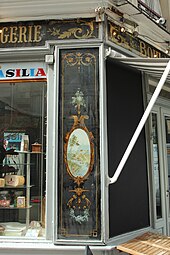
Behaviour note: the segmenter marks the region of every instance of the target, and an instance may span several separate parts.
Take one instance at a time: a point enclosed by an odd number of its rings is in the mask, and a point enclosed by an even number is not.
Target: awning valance
[[[137,58],[119,57],[112,57],[112,55],[110,55],[113,61],[128,65],[129,66],[150,75],[155,78],[160,79],[170,59],[170,58]],[[170,73],[169,73],[166,80],[166,83],[170,83]]]

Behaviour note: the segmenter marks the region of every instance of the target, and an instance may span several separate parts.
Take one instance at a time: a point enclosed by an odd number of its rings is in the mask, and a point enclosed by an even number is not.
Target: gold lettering
[[[9,43],[16,43],[18,38],[17,37],[16,30],[17,32],[17,28],[15,25],[14,27],[10,27],[10,39]]]
[[[41,35],[41,30],[42,26],[40,25],[35,25],[34,28],[34,38],[33,42],[40,42],[42,38]]]
[[[118,41],[119,44],[127,48],[128,50],[130,47],[129,42],[127,41],[125,37],[119,34],[117,37]]]
[[[122,44],[124,40],[124,39],[120,34],[117,36],[118,42],[120,44]]]
[[[130,36],[129,46],[134,49],[137,50],[138,50],[137,47],[136,41],[131,37]]]
[[[140,53],[146,56],[147,56],[146,47],[145,43],[144,42],[140,42]]]
[[[153,57],[153,55],[152,48],[148,46],[147,51],[147,56],[151,58]]]
[[[33,41],[32,38],[32,32],[33,26],[29,25],[31,26],[28,26],[28,42],[32,42]]]
[[[27,41],[26,34],[27,30],[26,26],[19,26],[19,38],[18,43],[28,42]]]
[[[153,50],[153,57],[160,58],[161,58],[161,53],[158,51],[154,49]]]
[[[9,35],[10,34],[5,32],[8,32],[8,28],[7,27],[3,27],[2,29],[1,36],[1,43],[5,44],[6,43],[8,42]]]

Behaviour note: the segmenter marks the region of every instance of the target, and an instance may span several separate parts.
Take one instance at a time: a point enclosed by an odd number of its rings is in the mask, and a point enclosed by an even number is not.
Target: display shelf
[[[35,185],[31,185],[30,182],[30,175],[32,167],[36,164],[31,162],[31,157],[33,157],[33,155],[37,155],[37,160],[39,160],[39,155],[40,155],[44,154],[42,152],[22,151],[15,151],[19,154],[16,156],[21,155],[20,162],[16,164],[12,162],[11,161],[9,165],[7,160],[7,164],[4,165],[12,166],[16,166],[19,168],[18,171],[21,171],[21,175],[25,177],[25,181],[24,185],[16,186],[4,185],[6,186],[0,187],[0,191],[9,191],[9,196],[11,195],[11,191],[15,193],[16,192],[23,189],[23,195],[21,195],[21,197],[24,197],[25,199],[25,206],[23,207],[12,206],[6,207],[0,207],[0,209],[1,211],[8,210],[8,211],[13,210],[25,210],[26,212],[25,221],[27,228],[29,227],[30,219],[30,209],[32,208],[30,196],[30,192],[31,188]],[[19,194],[18,197],[20,197],[20,196]]]
[[[20,189],[24,189],[33,187],[35,185],[28,185],[30,186],[23,185],[21,186],[15,186],[17,187],[12,186],[8,186],[0,187],[0,191],[2,188],[2,190],[7,189],[12,189],[10,190],[15,189],[13,190]]]
[[[34,151],[36,152],[32,151],[16,151],[17,153],[22,154],[43,154],[43,152],[38,152]]]
[[[16,210],[20,209],[24,210],[27,209],[31,209],[32,208],[31,204],[30,206],[24,207],[0,207],[0,210],[15,210],[16,208]]]
[[[2,166],[5,166],[8,165],[8,166],[16,166],[16,164],[13,163],[6,164]],[[27,163],[19,163],[19,166],[22,166],[22,165],[24,166],[27,165]],[[31,165],[31,163],[30,164]],[[34,165],[32,164],[32,165]],[[18,165],[18,164],[17,164]]]

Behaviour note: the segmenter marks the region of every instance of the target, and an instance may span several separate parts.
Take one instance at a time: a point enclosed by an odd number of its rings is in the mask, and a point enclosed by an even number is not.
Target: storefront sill
[[[42,240],[37,242],[29,240],[25,242],[22,240],[21,242],[17,241],[12,241],[12,242],[5,240],[3,241],[1,241],[0,248],[0,250],[22,250],[41,251],[41,250],[46,251],[44,250],[60,252],[61,251],[65,252],[70,251],[74,252],[79,251],[84,251],[85,249],[85,245],[56,245],[49,241]],[[116,247],[114,246],[101,246],[97,245],[99,246],[94,245],[96,246],[90,246],[91,249],[95,251],[110,251],[114,249]],[[1,255],[1,251],[0,253]]]

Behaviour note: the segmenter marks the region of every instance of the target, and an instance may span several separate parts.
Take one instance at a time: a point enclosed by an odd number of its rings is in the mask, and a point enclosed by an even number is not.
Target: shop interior
[[[35,238],[43,237],[45,232],[45,199],[46,171],[45,167],[46,147],[46,82],[18,81],[20,82],[0,82],[0,161],[0,236],[15,236]]]

